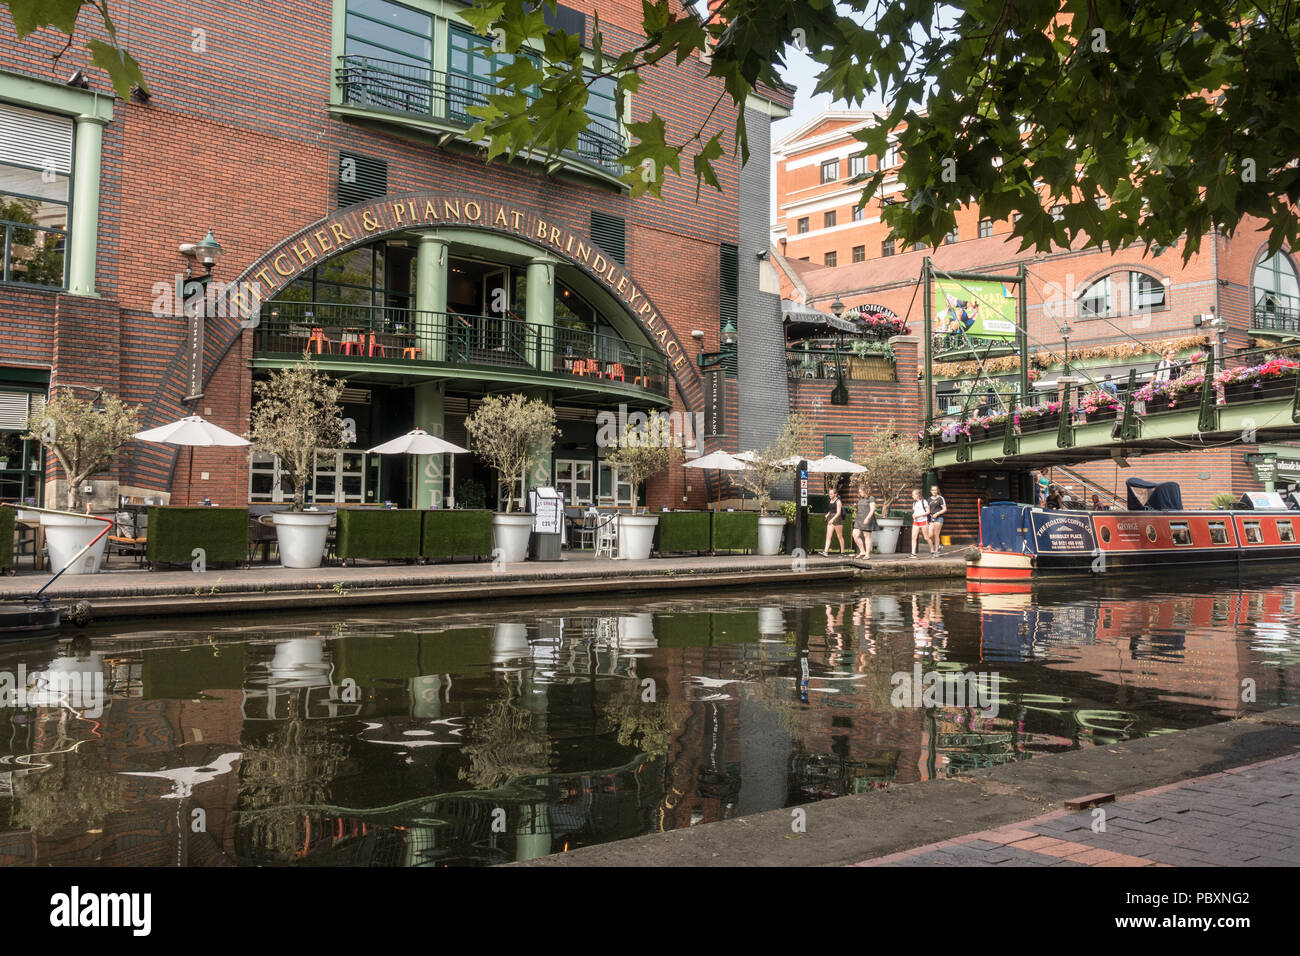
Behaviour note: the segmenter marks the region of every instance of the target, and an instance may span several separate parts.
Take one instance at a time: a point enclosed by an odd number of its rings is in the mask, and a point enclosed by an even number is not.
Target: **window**
[[[1014,212],[1012,219],[1013,224],[1017,223],[1023,218],[1023,213],[1019,212]]]
[[[945,235],[944,242],[946,244],[953,244],[959,241],[959,228],[955,225],[952,230]]]
[[[836,226],[836,211],[832,210],[824,213],[824,228],[830,228]]]
[[[883,240],[881,247],[881,253],[882,257],[893,256],[895,253],[895,240]]]
[[[486,105],[486,97],[498,92],[493,73],[513,62],[514,57],[493,52],[491,40],[478,36],[465,27],[453,23],[448,30],[448,50],[447,101],[446,109],[449,118],[462,125],[472,125],[479,120],[467,112],[468,107]],[[375,0],[364,0],[368,4]]]
[[[325,503],[360,503],[366,500],[365,451],[318,449],[314,476],[310,493],[311,501]],[[249,500],[253,502],[272,503],[292,501],[293,493],[289,469],[274,455],[254,454],[250,468]]]
[[[1129,272],[1129,311],[1138,312],[1164,308],[1166,304],[1165,297],[1165,285],[1159,280],[1145,273]]]
[[[1064,210],[1065,206],[1062,204],[1055,204],[1050,209],[1050,215],[1054,221],[1062,221],[1064,218]]]
[[[1283,543],[1294,543],[1296,539],[1292,521],[1287,519],[1277,520],[1276,528],[1277,527],[1279,541]]]
[[[564,496],[566,506],[587,506],[592,504],[593,476],[593,465],[591,461],[557,459],[555,463],[555,486]]]
[[[1099,195],[1095,200],[1097,208],[1103,211],[1107,209],[1109,204],[1109,200],[1107,196],[1103,195]]]
[[[1078,298],[1078,315],[1082,318],[1087,318],[1110,315],[1111,306],[1111,277],[1107,276],[1087,288]]]
[[[991,219],[980,219],[978,226],[978,234],[980,238],[985,238],[993,235],[993,223]]]
[[[1,281],[48,287],[65,286],[65,255],[68,235],[73,131],[72,119],[0,103],[0,238],[3,242],[3,268],[0,272]]]
[[[833,267],[837,265],[837,253],[833,251],[825,253],[824,260],[824,264],[829,267]]]
[[[911,246],[911,251],[918,252],[925,251],[927,248],[926,244],[921,242],[916,242]]]
[[[409,75],[414,71],[430,69],[432,57],[433,18],[429,15],[387,0],[347,0],[344,55],[364,57],[379,69],[389,71],[391,76]]]
[[[853,453],[853,434],[825,434],[823,438],[823,457],[834,455],[846,461],[851,461]]]
[[[1297,279],[1297,272],[1289,256],[1284,251],[1280,250],[1256,265],[1252,276],[1256,313],[1274,314],[1281,312],[1296,313],[1300,308],[1300,283]]]
[[[856,206],[852,209],[852,220],[856,222],[865,221],[866,215],[864,207]]]
[[[849,174],[850,178],[868,175],[869,171],[868,157],[864,154],[849,156]]]
[[[1212,520],[1208,522],[1210,540],[1212,544],[1228,544],[1228,539],[1225,521]]]
[[[1170,521],[1170,533],[1174,546],[1190,546],[1193,542],[1191,533],[1187,522],[1183,521]]]
[[[861,262],[865,260],[865,246],[859,245],[852,248],[852,261],[855,263]]]
[[[1246,520],[1244,522],[1245,542],[1255,544],[1262,543],[1263,539],[1260,522],[1259,520]]]
[[[821,163],[821,184],[835,182],[839,177],[839,160],[831,160]]]
[[[898,149],[897,145],[891,145],[886,150],[881,161],[881,169],[889,169],[898,165]]]
[[[804,234],[809,232],[809,217],[802,217],[797,220],[796,230],[798,234]]]

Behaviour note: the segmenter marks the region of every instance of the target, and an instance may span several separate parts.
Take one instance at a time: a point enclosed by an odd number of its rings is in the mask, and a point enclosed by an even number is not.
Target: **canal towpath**
[[[968,772],[956,777],[929,780],[580,849],[513,865],[536,866],[1133,866],[1300,866],[1300,706],[1291,706],[1220,723]],[[1117,799],[1072,811],[1065,803],[1101,794]]]
[[[740,554],[684,556],[627,561],[567,551],[563,561],[505,565],[476,561],[421,565],[386,563],[329,564],[315,569],[285,569],[276,564],[201,570],[146,570],[117,557],[105,570],[93,575],[64,575],[45,592],[56,602],[89,601],[96,620],[172,615],[221,614],[278,610],[311,610],[419,603],[562,598],[600,594],[767,587],[775,590],[868,581],[964,580],[967,548],[954,548],[936,556],[874,555],[869,562],[855,561],[850,555],[762,556]],[[30,593],[48,581],[49,574],[21,568],[15,576],[0,579],[0,599],[13,599]]]

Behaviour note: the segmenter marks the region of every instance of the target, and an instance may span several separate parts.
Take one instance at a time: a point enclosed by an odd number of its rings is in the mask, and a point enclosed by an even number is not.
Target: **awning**
[[[803,333],[833,331],[856,333],[859,328],[851,321],[837,318],[833,315],[790,300],[782,300],[782,309],[783,321],[787,327],[787,334],[790,334],[792,327],[800,326],[808,330]]]

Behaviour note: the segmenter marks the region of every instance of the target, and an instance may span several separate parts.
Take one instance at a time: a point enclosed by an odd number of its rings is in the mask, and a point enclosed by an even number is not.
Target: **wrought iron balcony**
[[[1262,292],[1257,295],[1254,308],[1253,328],[1295,334],[1300,334],[1300,301],[1293,297],[1271,292]]]
[[[511,314],[504,317],[418,311],[404,308],[311,302],[271,302],[263,306],[256,331],[255,352],[260,357],[300,358],[304,352],[345,362],[370,363],[402,368],[449,366],[536,371],[596,384],[633,386],[664,397],[668,394],[667,362],[657,351],[606,334],[530,323]]]
[[[343,105],[420,117],[467,129],[479,121],[467,111],[470,107],[486,105],[488,96],[500,91],[493,82],[393,61],[357,55],[339,56],[336,79],[341,91]],[[564,154],[616,176],[621,176],[625,170],[619,161],[626,149],[620,129],[603,119],[590,116],[590,125],[579,135],[576,149]]]

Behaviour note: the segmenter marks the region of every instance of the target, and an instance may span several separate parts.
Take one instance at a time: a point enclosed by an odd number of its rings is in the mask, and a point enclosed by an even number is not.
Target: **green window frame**
[[[853,453],[853,435],[845,433],[825,434],[823,438],[823,457],[833,454],[847,461],[851,461]]]

